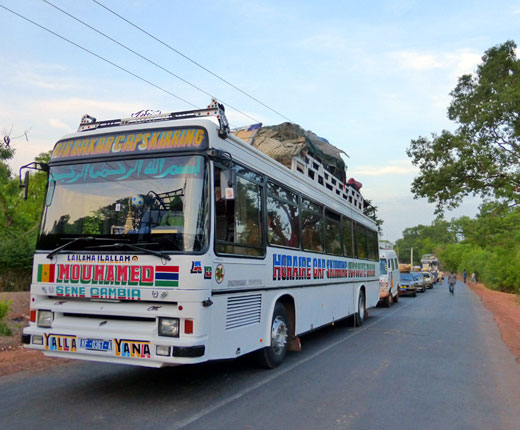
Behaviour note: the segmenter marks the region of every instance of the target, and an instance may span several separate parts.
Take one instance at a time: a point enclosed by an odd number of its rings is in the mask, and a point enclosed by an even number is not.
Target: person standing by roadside
[[[444,275],[443,271],[440,271],[439,274],[439,279],[441,285],[443,283],[443,279]]]
[[[466,283],[467,277],[467,273],[466,269],[464,269],[463,274],[464,283]]]
[[[476,274],[474,271],[471,276],[471,281],[472,283],[476,283]]]
[[[451,271],[451,272],[448,278],[449,288],[450,293],[453,295],[454,293],[454,289],[456,281],[456,275],[454,271]]]

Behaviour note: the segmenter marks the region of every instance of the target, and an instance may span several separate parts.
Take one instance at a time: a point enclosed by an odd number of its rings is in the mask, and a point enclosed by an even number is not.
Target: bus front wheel
[[[281,364],[286,354],[288,347],[288,341],[290,332],[286,309],[280,302],[275,305],[272,320],[270,333],[271,339],[271,345],[258,351],[257,358],[260,365],[265,368],[271,369],[276,367]]]

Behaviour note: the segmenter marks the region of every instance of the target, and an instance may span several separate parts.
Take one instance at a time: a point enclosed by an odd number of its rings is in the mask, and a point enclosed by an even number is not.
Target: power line
[[[136,78],[174,97],[195,108],[195,109],[199,109],[199,107],[169,91],[132,72],[125,68],[80,45],[61,35],[38,23],[10,9],[5,6],[0,4],[0,7],[28,22],[46,31],[59,38],[84,51],[127,73]]]
[[[111,41],[142,59],[189,85],[204,94],[212,98],[217,99],[228,107],[243,115],[256,122],[260,122],[260,121],[234,107],[230,104],[188,81],[146,57],[113,38],[104,33],[66,11],[55,5],[51,2],[47,0],[41,0],[66,15]]]
[[[145,34],[156,41],[174,52],[220,80],[246,96],[253,100],[290,122],[295,123],[287,117],[241,89],[225,79],[210,70],[173,47],[145,30],[122,16],[113,10],[103,4],[97,0],[91,0],[95,3],[106,10],[127,23]]]

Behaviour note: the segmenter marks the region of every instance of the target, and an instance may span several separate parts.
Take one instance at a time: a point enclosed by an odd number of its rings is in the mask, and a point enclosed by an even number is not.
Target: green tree
[[[420,174],[413,180],[412,191],[416,197],[426,197],[430,203],[436,203],[436,213],[442,213],[444,209],[457,207],[467,195],[477,195],[483,198],[491,197],[507,205],[520,205],[520,62],[515,53],[516,45],[512,40],[486,51],[474,75],[464,75],[459,78],[457,86],[451,93],[452,100],[448,110],[448,118],[459,126],[453,133],[445,130],[438,134],[433,134],[431,139],[424,137],[412,140],[407,152],[413,164],[420,168]]]
[[[410,249],[414,248],[414,259],[413,264],[418,265],[420,262],[421,255],[426,254],[437,253],[447,245],[457,242],[457,235],[451,223],[441,218],[434,220],[430,226],[420,225],[405,229],[402,238],[396,241],[396,247],[398,251],[399,260],[404,263],[410,262]]]
[[[373,205],[371,200],[366,199],[365,198],[363,211],[365,215],[371,218],[375,221],[379,236],[380,235],[382,235],[382,226],[384,222],[383,220],[379,218],[377,213],[378,209],[378,207],[374,205]]]
[[[30,280],[32,261],[37,236],[46,184],[46,174],[42,172],[31,172],[28,199],[24,201],[19,185],[19,180],[12,173],[7,163],[14,155],[14,148],[0,143],[0,290],[17,289],[28,289]],[[49,161],[50,153],[37,156],[35,161],[44,162]]]

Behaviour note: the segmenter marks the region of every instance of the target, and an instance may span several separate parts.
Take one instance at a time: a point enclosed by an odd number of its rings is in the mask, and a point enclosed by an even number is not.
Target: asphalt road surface
[[[363,327],[354,329],[339,323],[302,337],[303,352],[290,354],[279,368],[270,371],[257,369],[247,357],[236,360],[207,363],[201,365],[160,369],[151,369],[85,362],[51,369],[45,373],[23,373],[0,378],[0,429],[64,429],[87,428],[104,429],[344,429],[520,429],[520,366],[502,341],[492,315],[484,308],[476,295],[459,281],[454,296],[450,296],[446,283],[414,298],[403,298],[390,309],[374,309]]]

